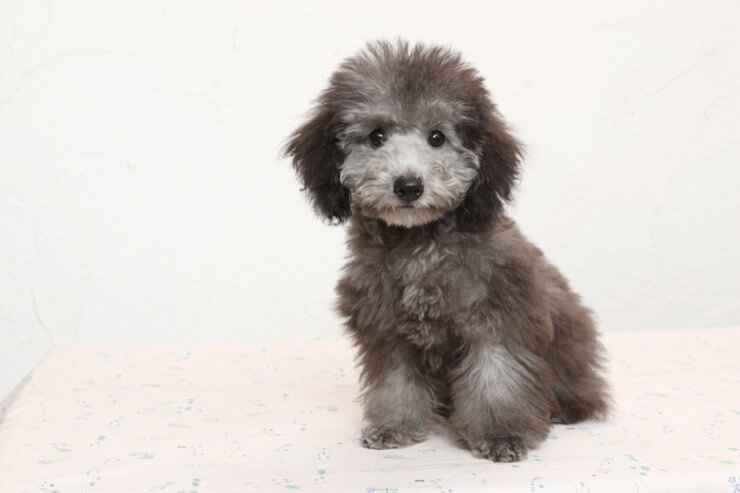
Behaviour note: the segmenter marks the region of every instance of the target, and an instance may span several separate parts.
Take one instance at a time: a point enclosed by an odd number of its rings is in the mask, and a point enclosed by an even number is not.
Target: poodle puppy
[[[592,316],[558,271],[503,212],[519,172],[522,148],[508,130],[484,86],[482,77],[455,52],[443,47],[398,43],[374,42],[342,64],[318,98],[310,119],[290,136],[284,149],[317,213],[336,224],[348,222],[349,259],[337,287],[339,310],[358,349],[366,426],[362,431],[362,446],[377,449],[400,447],[422,441],[433,428],[446,420],[477,456],[500,462],[520,461],[547,436],[552,424],[604,417],[609,407],[608,388],[601,374],[603,353]]]

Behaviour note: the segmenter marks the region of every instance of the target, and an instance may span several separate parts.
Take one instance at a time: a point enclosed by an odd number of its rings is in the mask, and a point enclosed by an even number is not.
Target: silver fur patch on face
[[[363,130],[369,135],[374,126],[355,123],[363,129],[345,134],[341,144],[347,156],[341,167],[340,180],[350,190],[354,206],[358,207],[364,215],[381,219],[389,225],[409,227],[418,226],[434,221],[459,205],[478,172],[478,159],[475,153],[465,148],[456,135],[452,125],[443,123],[424,131],[414,128],[407,130],[401,128],[384,130],[386,140],[380,148],[374,148],[363,134]],[[410,176],[420,179],[424,189],[422,195],[408,205],[394,193],[394,183],[398,178]],[[428,135],[433,130],[441,131],[445,136],[445,142],[439,147],[433,147],[428,142]]]

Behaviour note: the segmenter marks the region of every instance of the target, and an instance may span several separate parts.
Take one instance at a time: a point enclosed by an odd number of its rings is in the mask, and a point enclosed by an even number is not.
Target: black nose
[[[416,177],[404,176],[395,180],[393,188],[395,194],[402,200],[408,204],[418,199],[422,195],[424,188],[420,179]]]

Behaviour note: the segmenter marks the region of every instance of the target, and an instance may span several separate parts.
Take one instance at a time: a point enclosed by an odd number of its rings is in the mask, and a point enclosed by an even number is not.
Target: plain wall
[[[340,322],[332,311],[333,290],[345,253],[342,232],[315,219],[279,147],[298,124],[338,63],[371,39],[401,36],[411,40],[450,44],[483,73],[500,109],[528,149],[521,186],[510,212],[525,232],[563,270],[596,313],[603,331],[740,324],[740,234],[738,227],[740,172],[740,4],[734,1],[606,2],[441,2],[419,1],[172,2],[3,0],[0,4],[0,397],[51,347],[71,344],[333,338],[341,336]]]

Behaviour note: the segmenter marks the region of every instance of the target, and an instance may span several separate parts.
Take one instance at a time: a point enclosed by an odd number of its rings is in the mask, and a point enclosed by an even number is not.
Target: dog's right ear
[[[292,158],[292,164],[303,186],[303,190],[307,192],[315,211],[335,224],[342,224],[350,216],[350,192],[340,181],[340,167],[344,160],[345,156],[338,144],[339,123],[335,120],[335,113],[326,102],[320,99],[311,118],[291,134],[284,148],[284,155]]]

